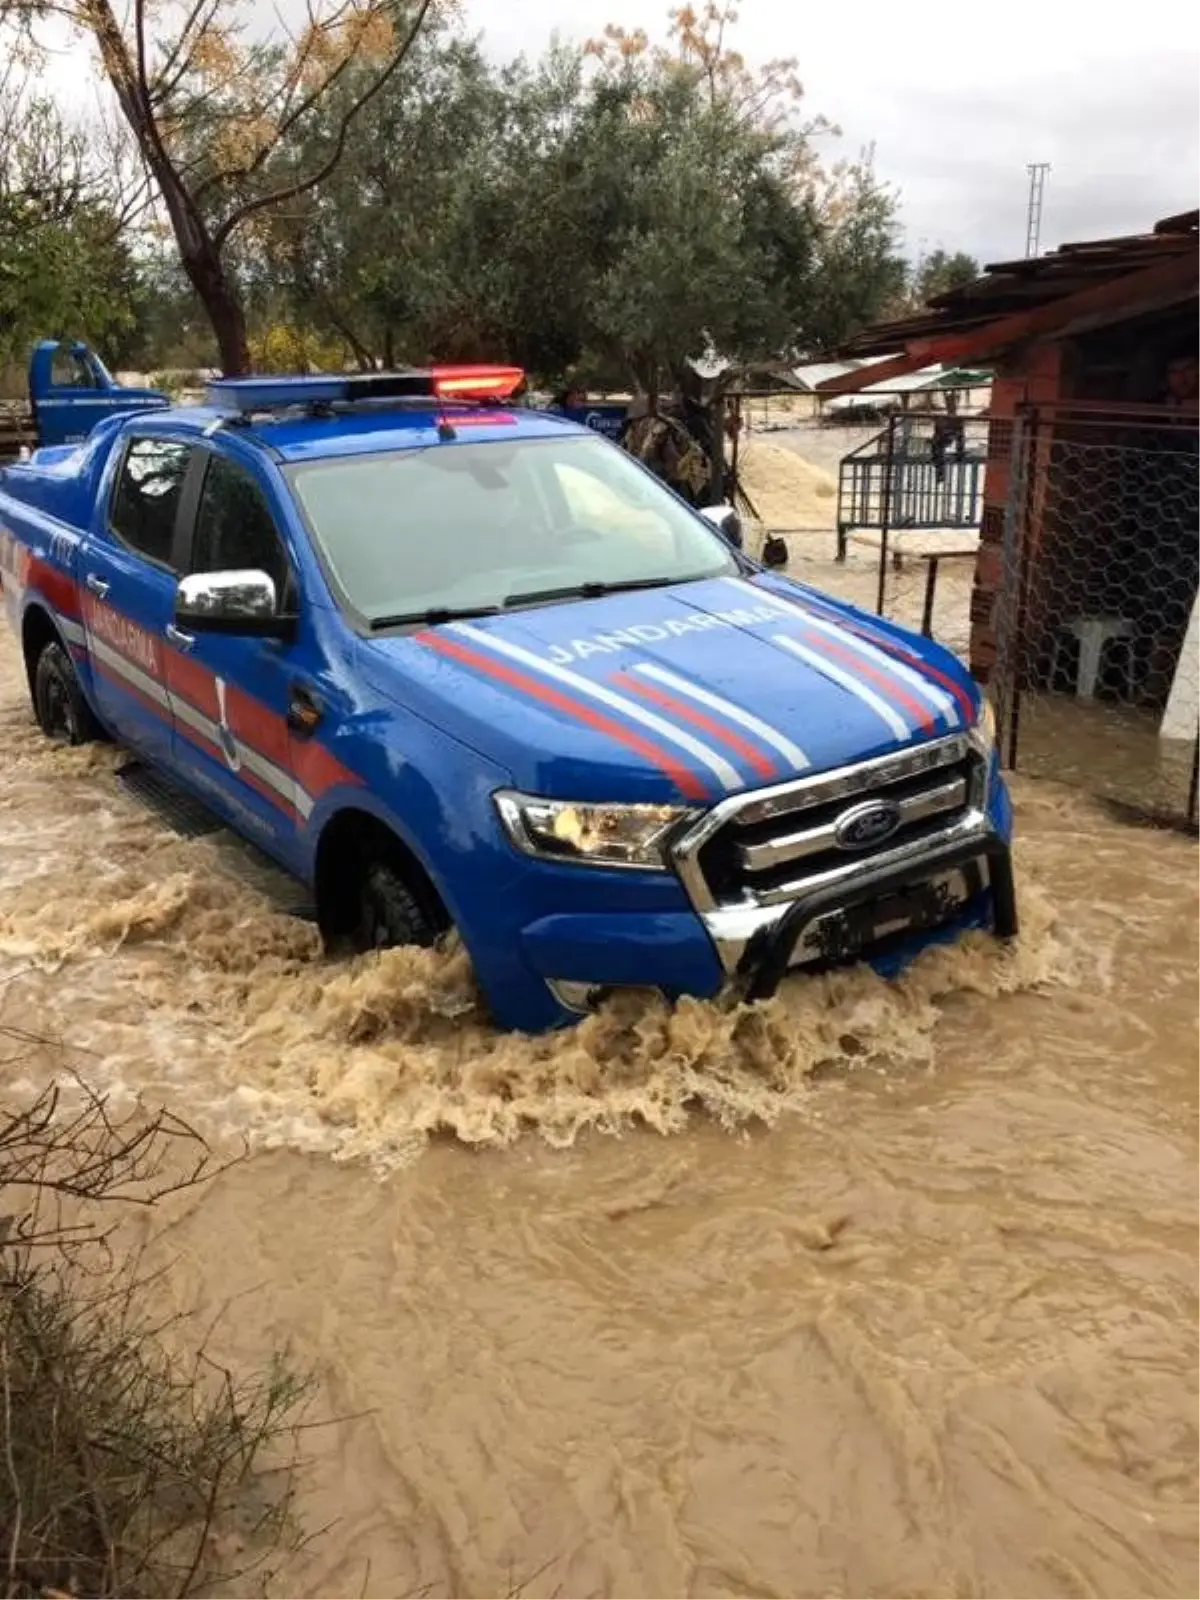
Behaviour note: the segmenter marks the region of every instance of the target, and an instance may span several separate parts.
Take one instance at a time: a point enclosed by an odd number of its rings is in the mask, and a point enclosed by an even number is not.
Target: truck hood
[[[385,694],[506,768],[527,792],[570,799],[713,802],[725,795],[862,760],[972,726],[979,712],[978,689],[960,664],[944,649],[782,577],[759,574],[707,580],[574,602],[547,605],[372,641],[364,646],[371,677]]]

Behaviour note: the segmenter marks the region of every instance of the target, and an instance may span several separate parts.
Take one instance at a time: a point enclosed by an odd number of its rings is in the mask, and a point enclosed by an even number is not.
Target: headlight
[[[983,756],[990,757],[996,743],[996,719],[994,709],[989,699],[984,698],[981,703],[980,713],[976,723],[971,731],[973,741]]]
[[[525,854],[569,862],[662,871],[668,867],[663,845],[680,822],[694,815],[688,808],[665,805],[608,805],[550,800],[502,790],[494,796],[499,816],[512,843]]]

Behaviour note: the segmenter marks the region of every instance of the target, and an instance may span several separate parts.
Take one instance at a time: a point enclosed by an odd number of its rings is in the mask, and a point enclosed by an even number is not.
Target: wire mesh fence
[[[1197,431],[1194,419],[1131,411],[1103,416],[1048,410],[1021,418],[1014,433],[998,586],[992,615],[996,654],[993,687],[1003,726],[1009,766],[1076,784],[1132,813],[1159,820],[1195,825],[1200,669],[1197,635],[1198,529]]]
[[[979,526],[905,526],[900,497],[878,501],[876,525],[856,530],[832,549],[826,527],[784,528],[791,575],[932,638],[950,649],[988,685],[1003,725],[1005,764],[1026,774],[1069,782],[1140,818],[1196,826],[1200,642],[1197,638],[1198,500],[1196,419],[1151,406],[1117,411],[1063,406],[991,421],[983,448],[988,476],[978,504]],[[756,528],[747,545],[756,551],[764,531]]]

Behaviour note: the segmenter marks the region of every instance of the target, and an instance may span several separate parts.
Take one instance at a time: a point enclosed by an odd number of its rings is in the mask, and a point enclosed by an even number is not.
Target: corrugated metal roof
[[[854,360],[806,363],[793,369],[793,377],[800,387],[808,391],[813,391],[825,380],[874,364],[879,358],[871,356]]]
[[[942,385],[943,369],[939,364],[914,372],[866,386],[852,394],[832,397],[826,401],[825,410],[831,412],[852,408],[870,403],[870,397],[881,399],[894,395],[939,389]]]
[[[881,400],[891,396],[901,396],[906,393],[939,391],[948,387],[983,387],[990,384],[990,375],[959,368],[945,368],[940,365],[933,365],[914,372],[897,376],[868,385],[850,394],[828,396],[823,410],[834,413],[870,404],[872,399]]]
[[[911,373],[869,385],[863,392],[901,393],[940,387],[943,370],[940,363]]]
[[[981,277],[931,301],[927,311],[912,317],[873,326],[847,342],[837,353],[846,362],[866,356],[883,356],[902,350],[909,342],[973,330],[1017,312],[1025,312],[1179,256],[1195,255],[1200,234],[1200,212],[1192,211],[1161,220],[1150,233],[1117,238],[1065,244],[1046,255],[990,264]]]
[[[798,386],[805,391],[812,391],[822,382],[829,378],[840,376],[849,370],[857,370],[858,363],[827,362],[825,363],[810,363],[793,369],[792,376]]]

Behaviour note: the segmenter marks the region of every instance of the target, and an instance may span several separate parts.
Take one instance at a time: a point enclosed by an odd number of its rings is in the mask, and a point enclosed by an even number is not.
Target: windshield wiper
[[[369,627],[374,631],[416,623],[423,623],[431,626],[461,619],[473,618],[497,614],[502,608],[495,604],[468,607],[434,607],[410,613],[392,615],[369,619]]]
[[[696,580],[697,575],[682,576],[667,575],[647,578],[613,581],[590,581],[568,586],[509,595],[504,602],[506,608],[537,601],[571,598],[597,598],[620,592],[661,587]]]
[[[693,574],[680,577],[672,575],[613,581],[589,581],[574,585],[509,595],[502,603],[465,607],[434,607],[419,611],[370,619],[369,627],[374,631],[416,623],[432,626],[456,620],[495,615],[509,608],[536,602],[570,598],[598,598],[612,593],[669,586],[673,584],[699,580],[708,574]]]

